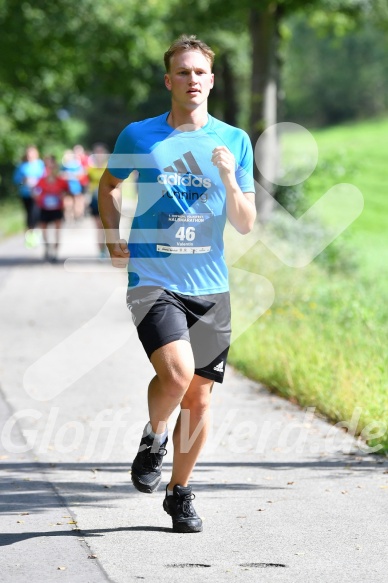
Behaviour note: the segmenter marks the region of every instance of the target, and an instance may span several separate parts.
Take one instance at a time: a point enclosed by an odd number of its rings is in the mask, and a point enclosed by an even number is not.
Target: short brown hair
[[[214,60],[215,54],[209,46],[201,40],[197,39],[195,35],[187,35],[183,34],[177,39],[176,39],[165,53],[164,56],[164,60],[166,71],[169,72],[170,68],[170,64],[172,56],[177,53],[182,51],[195,50],[200,51],[206,58],[209,62],[212,68]]]

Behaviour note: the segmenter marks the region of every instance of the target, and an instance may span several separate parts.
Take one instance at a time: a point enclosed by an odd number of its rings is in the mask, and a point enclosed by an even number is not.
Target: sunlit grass
[[[0,202],[0,239],[21,231],[24,226],[24,211],[20,201],[15,195],[15,198],[11,198]]]
[[[388,238],[387,231],[388,199],[387,195],[388,167],[385,161],[388,120],[379,120],[314,132],[319,148],[319,162],[315,171],[305,184],[303,204],[307,207],[337,182],[350,182],[362,191],[365,202],[364,211],[348,230],[329,247],[322,256],[303,269],[287,267],[260,243],[239,262],[239,266],[263,275],[272,283],[276,294],[273,306],[231,347],[231,362],[249,376],[262,382],[270,388],[303,406],[313,406],[333,421],[350,420],[356,407],[360,408],[359,432],[372,421],[380,422],[385,428],[388,420],[388,272]],[[251,282],[244,288],[240,281],[234,309],[236,319],[245,309],[244,298],[261,292],[254,289]],[[370,445],[383,444],[383,451],[388,451],[388,431],[385,435],[369,441]]]

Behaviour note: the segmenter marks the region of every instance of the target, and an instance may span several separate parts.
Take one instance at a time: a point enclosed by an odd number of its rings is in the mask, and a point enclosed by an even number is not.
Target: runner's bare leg
[[[179,484],[183,486],[187,485],[200,453],[205,444],[209,428],[209,417],[212,387],[214,383],[210,380],[194,374],[192,381],[181,402],[181,412],[177,420],[173,435],[174,451],[172,474],[168,489],[172,491],[175,484]]]
[[[165,429],[169,418],[172,413],[180,403],[188,388],[194,376],[194,360],[192,350],[190,343],[184,340],[177,340],[159,348],[151,356],[151,362],[155,369],[156,375],[150,383],[148,391],[148,403],[150,418],[152,429],[155,433],[162,433]]]

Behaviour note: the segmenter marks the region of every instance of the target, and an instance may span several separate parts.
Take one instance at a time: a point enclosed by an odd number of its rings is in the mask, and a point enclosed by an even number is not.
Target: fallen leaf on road
[[[88,554],[88,559],[93,559],[97,558],[97,555],[93,554],[89,555]]]
[[[25,522],[26,521],[18,520],[17,523],[20,524],[24,524]]]
[[[18,514],[21,516],[29,515],[31,513],[27,512],[23,512]]]
[[[72,520],[73,521],[70,521],[66,524],[77,524],[77,522]]]
[[[66,567],[64,566],[60,566],[56,569],[59,570],[66,570]]]
[[[348,494],[348,491],[344,490],[340,492],[343,494]]]
[[[295,483],[292,481],[288,482],[287,481],[287,485],[292,485]]]

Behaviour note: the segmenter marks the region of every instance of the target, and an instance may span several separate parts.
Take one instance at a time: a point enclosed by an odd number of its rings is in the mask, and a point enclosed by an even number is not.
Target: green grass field
[[[305,210],[333,185],[342,182],[352,183],[361,190],[365,203],[364,210],[355,222],[306,268],[288,267],[261,243],[241,259],[238,266],[267,277],[275,289],[275,300],[270,309],[241,337],[231,347],[231,362],[244,373],[304,407],[315,406],[318,411],[334,422],[350,420],[356,408],[360,411],[358,430],[371,446],[383,453],[388,451],[388,348],[388,231],[387,227],[388,205],[388,174],[386,138],[388,130],[388,120],[384,119],[348,125],[313,132],[319,148],[319,162],[314,172],[303,185],[301,205]],[[247,304],[247,297],[259,297],[260,290],[240,282],[235,310],[235,319],[242,317]],[[283,148],[293,149],[298,135],[286,136]],[[323,219],[330,223],[330,215]]]
[[[6,237],[19,232],[23,230],[24,224],[24,213],[21,202],[15,194],[15,198],[8,198],[4,201],[0,201],[0,240]]]

